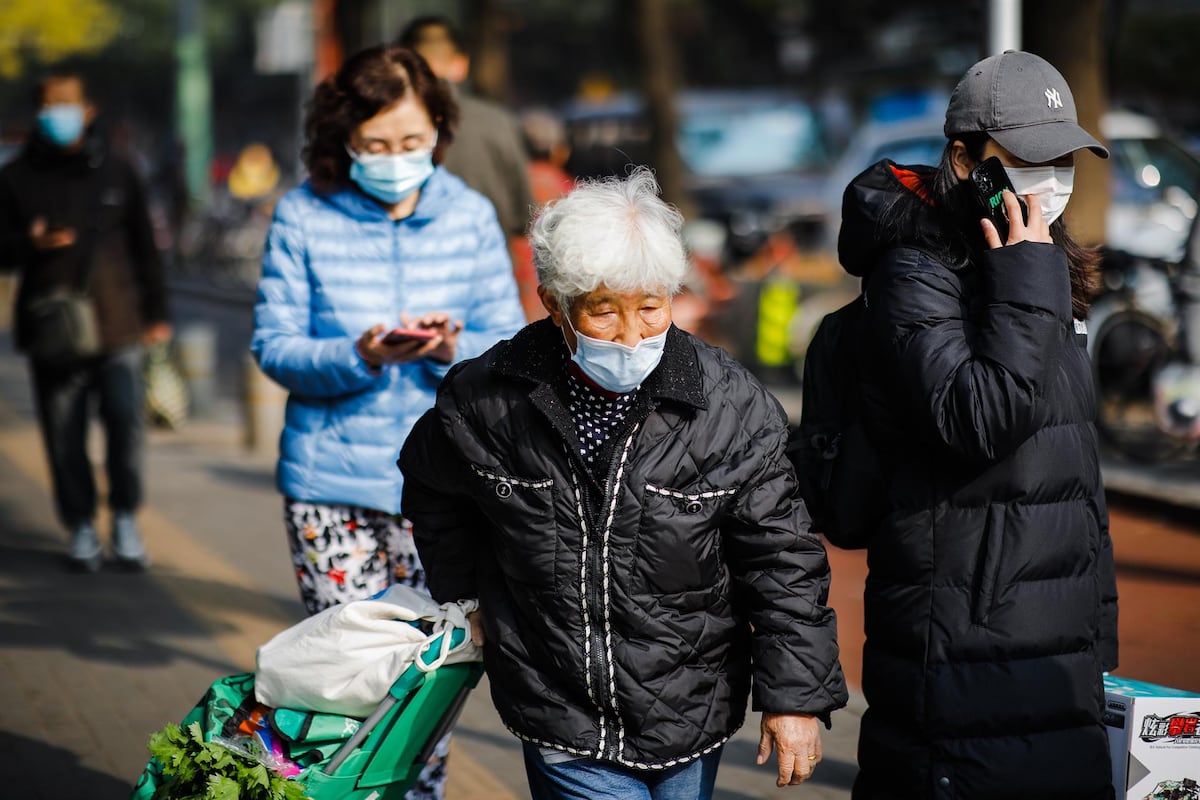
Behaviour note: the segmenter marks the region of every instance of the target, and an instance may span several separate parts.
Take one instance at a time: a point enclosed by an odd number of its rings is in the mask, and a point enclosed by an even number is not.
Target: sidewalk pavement
[[[146,574],[125,573],[108,564],[95,576],[67,572],[62,557],[67,542],[52,513],[47,470],[33,417],[25,361],[12,353],[6,336],[0,336],[0,675],[0,796],[25,800],[107,800],[125,798],[147,759],[145,743],[149,733],[185,714],[215,677],[252,668],[256,647],[302,616],[284,544],[280,501],[272,483],[273,458],[244,452],[237,409],[226,400],[209,420],[192,422],[180,432],[151,431],[147,451],[147,504],[139,515],[154,564]],[[814,780],[799,789],[776,790],[771,770],[753,764],[757,741],[757,714],[727,746],[716,793],[719,800],[747,800],[770,797],[848,798],[855,770],[855,744],[863,703],[857,694],[850,710],[835,714],[833,730],[824,734],[825,758]],[[458,727],[450,764],[449,800],[526,798],[520,746],[498,721],[484,685],[471,698]],[[107,540],[108,520],[100,519],[100,529]]]

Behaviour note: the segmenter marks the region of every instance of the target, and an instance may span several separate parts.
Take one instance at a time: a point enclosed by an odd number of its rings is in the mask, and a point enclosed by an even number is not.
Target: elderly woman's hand
[[[384,343],[383,337],[389,328],[381,323],[364,332],[356,343],[356,349],[359,355],[370,368],[378,369],[388,364],[408,362],[431,355],[442,345],[442,336],[425,341],[405,341],[390,345]]]
[[[777,752],[778,769],[777,786],[797,785],[811,777],[822,756],[819,723],[815,717],[805,714],[781,714],[764,712],[762,716],[760,741],[757,758],[757,764],[766,764],[773,749]]]
[[[480,647],[484,646],[486,639],[483,627],[483,623],[478,610],[467,615],[470,626],[472,642],[476,647]]]

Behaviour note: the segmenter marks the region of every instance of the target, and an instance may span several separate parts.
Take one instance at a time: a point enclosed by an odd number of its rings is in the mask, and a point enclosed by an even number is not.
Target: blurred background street
[[[769,385],[796,422],[805,349],[820,319],[858,292],[835,258],[842,189],[861,169],[885,156],[901,163],[934,163],[944,143],[941,115],[956,77],[990,48],[1003,21],[1021,46],[1054,61],[1074,88],[1082,125],[1101,132],[1114,157],[1081,163],[1068,219],[1078,239],[1105,248],[1104,283],[1089,321],[1121,599],[1121,675],[1200,692],[1200,456],[1186,414],[1200,412],[1200,382],[1181,366],[1200,357],[1184,343],[1180,322],[1191,302],[1180,278],[1200,199],[1200,87],[1191,56],[1200,35],[1200,0],[919,0],[902,4],[877,0],[239,0],[14,0],[0,5],[0,164],[17,155],[33,123],[33,84],[45,66],[66,61],[88,72],[110,142],[136,163],[149,190],[156,240],[166,262],[177,353],[192,391],[191,418],[179,429],[151,433],[143,523],[154,565],[146,574],[73,575],[61,563],[66,540],[55,520],[22,357],[13,352],[8,332],[13,282],[0,275],[0,684],[0,764],[7,769],[0,798],[124,798],[145,761],[147,734],[184,714],[215,677],[253,667],[255,647],[303,616],[287,558],[273,471],[282,397],[246,362],[263,243],[276,199],[299,182],[303,102],[317,82],[359,48],[391,40],[418,14],[444,13],[461,25],[471,43],[471,91],[507,106],[553,146],[531,146],[530,179],[542,168],[572,179],[623,173],[634,163],[654,166],[667,197],[685,213],[694,275],[674,308],[677,323],[730,350]],[[452,759],[450,798],[527,797],[519,749],[479,690],[467,706]],[[864,555],[829,549],[846,675],[857,692],[860,675]],[[827,733],[826,758],[805,797],[849,798],[861,695]],[[753,766],[756,720],[728,746],[716,797],[726,800],[777,796],[770,771]]]

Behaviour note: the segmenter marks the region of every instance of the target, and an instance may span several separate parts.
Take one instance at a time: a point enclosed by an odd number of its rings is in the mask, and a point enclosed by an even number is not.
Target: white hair
[[[602,284],[617,292],[664,292],[669,296],[679,291],[689,266],[681,236],[683,216],[659,197],[659,187],[650,168],[638,167],[626,178],[615,177],[581,182],[572,192],[540,212],[530,232],[539,282],[566,310],[572,300],[595,290]]]

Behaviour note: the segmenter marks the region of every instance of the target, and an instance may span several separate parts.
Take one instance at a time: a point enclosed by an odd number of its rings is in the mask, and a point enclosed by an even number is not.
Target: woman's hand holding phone
[[[435,312],[423,316],[411,323],[411,327],[433,330],[438,333],[438,338],[431,341],[431,349],[422,353],[423,357],[444,363],[449,363],[455,360],[457,349],[457,339],[464,326],[461,321],[452,320],[448,314],[440,312]],[[406,317],[402,317],[406,325],[410,325]]]
[[[439,334],[428,340],[403,338],[390,344],[385,341],[386,336],[391,329],[384,325],[378,324],[365,331],[359,338],[356,344],[356,349],[360,357],[372,368],[379,368],[388,364],[403,363],[429,356],[442,344],[442,338]]]
[[[463,326],[461,322],[452,321],[447,313],[435,312],[413,319],[401,314],[401,328],[391,329],[381,324],[373,326],[361,335],[356,344],[357,352],[370,367],[379,368],[387,364],[403,363],[422,358],[427,358],[446,363],[452,362],[456,354],[457,337]],[[421,331],[421,335],[405,335],[404,331]]]
[[[1026,195],[1023,199],[1026,207],[1034,210],[1028,221],[1024,220],[1020,203],[1017,197],[1012,191],[1005,189],[1003,193],[1003,201],[1007,211],[1009,226],[1007,241],[1002,241],[994,224],[986,217],[981,220],[985,241],[990,250],[1024,241],[1052,243],[1048,225],[1040,212],[1040,206],[1036,195]]]

